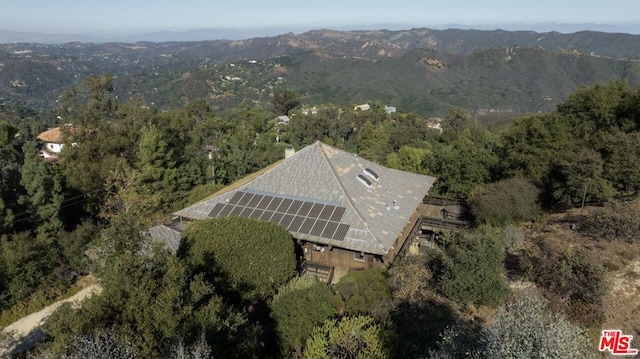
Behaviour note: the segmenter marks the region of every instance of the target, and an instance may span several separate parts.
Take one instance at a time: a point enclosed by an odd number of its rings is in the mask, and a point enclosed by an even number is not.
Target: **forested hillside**
[[[627,264],[634,264],[640,226],[634,202],[640,190],[640,92],[622,81],[578,88],[551,112],[515,118],[506,130],[491,130],[462,109],[450,108],[444,117],[442,133],[429,127],[426,116],[400,111],[387,115],[381,101],[373,101],[372,109],[364,111],[333,105],[317,106],[317,111],[303,111],[308,99],[292,89],[280,86],[270,93],[271,102],[265,107],[245,103],[222,112],[202,98],[163,112],[141,100],[124,100],[115,95],[112,76],[93,76],[64,91],[58,108],[52,108],[67,139],[58,162],[45,162],[39,157],[33,137],[42,125],[38,113],[31,113],[32,119],[7,115],[0,123],[0,191],[0,327],[66,294],[78,278],[90,273],[97,277],[104,292],[87,300],[80,308],[65,307],[50,318],[44,328],[49,338],[38,350],[53,356],[87,357],[87,350],[114,350],[109,355],[133,353],[138,357],[218,357],[320,357],[346,351],[372,358],[458,357],[464,353],[486,358],[542,355],[580,357],[595,356],[597,337],[607,317],[607,280],[623,269],[603,261],[586,248],[626,245]],[[149,244],[141,234],[153,224],[169,220],[172,212],[283,158],[286,143],[299,148],[319,140],[389,167],[438,177],[432,192],[467,200],[477,227],[447,236],[431,252],[398,261],[389,271],[381,268],[349,274],[332,287],[304,278],[295,278],[295,261],[278,249],[293,245],[289,233],[272,224],[241,219],[209,220],[189,225],[177,255]],[[582,201],[603,207],[576,217],[582,241],[571,247],[557,241],[547,215],[582,205]],[[249,245],[272,255],[266,264],[246,250],[239,261],[270,269],[258,271],[218,254],[238,253],[236,245]],[[208,149],[216,147],[216,181],[213,185]],[[286,114],[291,118],[288,126],[276,126],[276,116]],[[525,283],[525,293],[513,283]]]
[[[28,44],[0,44],[0,104],[39,111],[55,107],[65,89],[92,75],[109,73],[113,76],[114,92],[123,102],[140,98],[148,105],[164,110],[176,109],[198,99],[205,99],[209,105],[226,111],[242,103],[267,105],[273,88],[282,85],[295,89],[310,104],[333,103],[342,107],[377,100],[393,105],[405,112],[415,112],[427,117],[442,116],[449,107],[456,106],[476,115],[518,114],[550,111],[580,85],[594,85],[601,81],[623,80],[634,86],[640,85],[638,59],[640,52],[638,35],[581,32],[573,34],[496,31],[411,29],[404,31],[338,31],[324,30],[234,41],[180,42],[120,44],[71,43],[58,45]]]

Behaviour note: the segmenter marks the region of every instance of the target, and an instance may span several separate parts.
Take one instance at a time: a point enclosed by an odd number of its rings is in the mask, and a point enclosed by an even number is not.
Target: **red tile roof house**
[[[206,199],[175,213],[183,223],[153,227],[149,232],[152,237],[164,240],[171,249],[176,250],[179,244],[180,234],[189,221],[214,217],[239,216],[274,222],[286,228],[298,242],[303,269],[316,274],[323,279],[329,281],[333,275],[340,276],[350,271],[380,266],[389,266],[398,254],[419,217],[416,210],[434,183],[436,178],[387,168],[370,161],[320,142],[316,142],[253,175],[247,177]]]
[[[36,137],[36,139],[43,143],[40,146],[40,156],[44,158],[47,161],[56,162],[61,151],[64,146],[65,142],[65,134],[61,127],[56,127],[40,133]],[[69,126],[68,131],[72,133],[74,128],[70,127]],[[76,146],[78,143],[72,143],[72,146]]]

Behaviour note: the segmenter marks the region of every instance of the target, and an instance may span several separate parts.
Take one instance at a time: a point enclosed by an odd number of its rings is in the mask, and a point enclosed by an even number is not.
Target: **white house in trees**
[[[37,135],[36,139],[42,142],[42,144],[40,147],[40,156],[49,161],[58,161],[58,156],[62,149],[64,145],[64,137],[60,127],[56,127],[43,132]]]
[[[44,158],[47,161],[56,162],[61,151],[64,146],[65,142],[65,135],[63,132],[61,127],[56,127],[43,132],[36,136],[36,139],[41,142],[40,149],[40,156]],[[76,146],[78,143],[72,143],[72,146]],[[69,125],[69,129],[72,130],[70,123]]]

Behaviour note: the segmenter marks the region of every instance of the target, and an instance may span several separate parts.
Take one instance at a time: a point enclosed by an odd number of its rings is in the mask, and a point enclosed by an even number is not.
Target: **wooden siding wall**
[[[340,248],[334,247],[330,250],[328,246],[324,246],[324,251],[322,252],[314,249],[314,243],[309,242],[305,242],[303,246],[305,252],[304,254],[305,260],[325,265],[351,270],[359,270],[373,267],[376,262],[372,254],[364,253],[364,261],[356,260],[354,256],[356,252]]]

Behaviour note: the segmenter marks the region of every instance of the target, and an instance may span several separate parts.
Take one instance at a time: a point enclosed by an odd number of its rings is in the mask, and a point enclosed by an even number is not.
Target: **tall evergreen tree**
[[[5,233],[9,232],[13,227],[17,204],[18,197],[21,191],[19,184],[20,175],[19,170],[19,164],[21,160],[20,154],[14,145],[15,137],[18,133],[18,129],[1,120],[0,123],[0,232]]]
[[[35,142],[27,142],[23,147],[23,151],[25,155],[24,165],[21,168],[21,183],[26,191],[26,195],[21,198],[21,202],[27,206],[27,211],[32,214],[29,220],[37,226],[44,226],[38,229],[61,230],[63,224],[60,218],[60,212],[63,201],[63,192],[61,175],[58,169],[57,165],[45,162],[39,157],[37,148]]]

